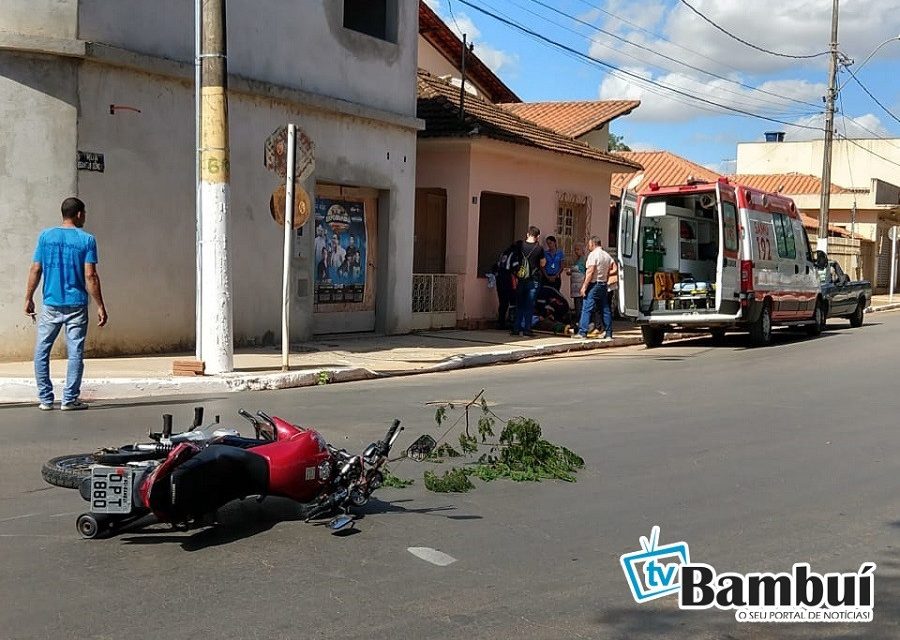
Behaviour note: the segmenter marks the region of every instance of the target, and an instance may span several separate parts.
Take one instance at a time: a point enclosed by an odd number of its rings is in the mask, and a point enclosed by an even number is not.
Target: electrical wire
[[[859,148],[878,158],[898,167],[900,167],[900,163],[899,163],[876,152],[863,145],[859,144],[855,139],[846,137],[838,133],[836,135],[841,139],[845,140],[850,143]]]
[[[529,0],[533,3],[543,7],[575,22],[581,24],[610,37],[685,67],[704,74],[742,87],[751,91],[755,91],[775,97],[782,101],[789,101],[819,109],[820,105],[786,96],[741,82],[677,59],[666,54],[656,51],[649,47],[632,41],[624,37],[596,26],[589,22],[560,10],[540,0]],[[641,62],[646,63],[646,61],[613,48],[597,40],[591,39],[591,41],[612,50],[629,56]],[[563,28],[583,36],[585,35],[573,29],[554,23]],[[771,104],[776,104],[756,97],[753,98]],[[535,15],[540,15],[530,11]]]
[[[900,119],[889,109],[876,98],[867,87],[863,84],[849,67],[846,69],[853,79],[874,102],[892,118],[900,124]]]
[[[454,14],[452,4],[452,0],[447,0],[450,15],[453,22],[456,27],[458,35],[460,36],[464,35],[462,31],[458,24]]]
[[[594,58],[575,49],[538,33],[527,27],[520,25],[509,19],[502,17],[475,4],[469,0],[459,0],[459,2],[501,23],[541,40],[550,45],[569,52],[591,64],[609,69],[612,75],[617,75],[613,72],[627,76],[639,82],[648,83],[695,101],[717,107],[722,110],[779,124],[817,131],[822,131],[822,128],[805,125],[801,125],[755,113],[726,105],[687,92],[655,80],[643,78],[638,74]]]
[[[737,36],[719,25],[705,15],[685,0],[680,0],[680,2],[691,10],[695,14],[715,28],[731,38],[751,48],[770,55],[787,58],[796,59],[810,59],[831,54],[827,51],[808,55],[800,55],[786,54],[769,50],[749,42]]]

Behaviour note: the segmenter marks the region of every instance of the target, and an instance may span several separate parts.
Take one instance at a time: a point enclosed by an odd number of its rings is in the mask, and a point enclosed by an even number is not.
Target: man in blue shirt
[[[558,244],[555,236],[548,236],[546,240],[547,248],[545,252],[546,264],[543,270],[544,274],[544,284],[552,287],[559,291],[561,287],[561,272],[563,268],[564,257],[564,252],[558,248]]]
[[[87,409],[88,405],[79,400],[83,368],[83,354],[88,322],[88,293],[98,306],[98,326],[103,327],[108,319],[101,292],[99,276],[96,269],[98,259],[95,237],[82,230],[86,217],[85,204],[77,198],[67,198],[61,203],[62,225],[44,230],[39,237],[27,283],[25,313],[35,321],[36,317],[33,296],[43,276],[43,303],[38,324],[34,363],[40,410],[53,409],[54,394],[49,372],[50,351],[61,329],[65,326],[68,362],[66,383],[61,404],[61,410]]]

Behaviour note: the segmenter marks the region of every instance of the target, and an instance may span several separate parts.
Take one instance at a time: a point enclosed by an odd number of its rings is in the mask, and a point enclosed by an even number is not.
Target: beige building
[[[88,230],[97,235],[104,292],[111,317],[109,327],[89,332],[88,349],[94,353],[131,353],[191,348],[195,331],[194,3],[181,0],[4,0],[0,5],[0,151],[0,192],[4,196],[0,296],[0,354],[6,357],[31,355],[35,333],[21,310],[26,276],[38,231],[59,222],[61,199],[76,194],[88,204]],[[317,147],[316,171],[306,185],[325,209],[336,203],[356,213],[350,229],[339,234],[344,256],[350,235],[366,248],[364,264],[354,266],[362,284],[341,288],[333,283],[351,272],[332,261],[320,274],[319,227],[329,236],[338,235],[338,225],[307,223],[297,237],[293,266],[294,299],[292,337],[299,340],[318,332],[369,331],[400,333],[410,330],[417,117],[416,113],[417,3],[393,0],[304,2],[263,1],[227,3],[231,180],[230,242],[235,341],[250,345],[280,334],[282,230],[270,217],[269,199],[280,178],[263,168],[263,142],[277,128],[291,121],[303,127]],[[77,156],[104,162],[76,163]]]
[[[870,278],[877,291],[885,291],[889,285],[891,266],[891,244],[889,230],[900,223],[900,139],[864,139],[860,140],[834,140],[832,163],[832,183],[839,186],[831,189],[829,222],[862,237],[860,263],[849,271]],[[785,183],[782,191],[793,198],[801,210],[817,219],[820,206],[820,186],[824,141],[739,143],[737,150],[737,174],[763,174],[772,177],[772,185]],[[789,186],[797,180],[791,174],[813,178],[815,186]]]

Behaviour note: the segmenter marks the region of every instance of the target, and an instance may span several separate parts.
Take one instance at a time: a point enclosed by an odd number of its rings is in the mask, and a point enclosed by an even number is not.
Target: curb
[[[900,309],[900,303],[893,303],[889,304],[876,306],[870,306],[865,309],[865,313],[874,313],[890,311],[896,310]]]
[[[312,369],[264,374],[245,374],[235,373],[195,378],[105,378],[85,379],[82,384],[82,398],[87,401],[125,399],[161,396],[177,396],[225,394],[247,391],[278,390],[319,385],[321,373],[328,373],[328,384],[442,372],[507,363],[512,363],[531,358],[636,345],[642,343],[641,337],[622,337],[608,343],[591,340],[515,349],[505,349],[469,355],[463,354],[452,356],[434,365],[425,368],[380,372],[361,367],[352,367],[337,369]],[[0,378],[0,404],[23,403],[35,403],[35,381],[30,378]],[[56,378],[53,385],[61,387],[65,381]]]

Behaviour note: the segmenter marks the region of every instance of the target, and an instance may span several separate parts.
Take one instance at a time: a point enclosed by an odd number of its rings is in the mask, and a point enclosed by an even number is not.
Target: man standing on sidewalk
[[[108,319],[101,292],[100,281],[96,268],[98,260],[96,242],[92,235],[82,230],[86,217],[85,204],[77,198],[67,198],[61,203],[62,225],[44,230],[39,236],[27,282],[25,312],[34,322],[36,317],[33,296],[43,275],[43,303],[38,323],[34,363],[40,410],[53,409],[54,395],[49,373],[50,351],[61,329],[65,326],[68,360],[67,377],[61,405],[61,410],[79,410],[89,407],[79,399],[83,368],[83,355],[88,323],[88,292],[98,306],[98,326],[103,327]]]
[[[586,338],[590,322],[595,309],[600,309],[605,329],[605,337],[601,340],[606,341],[612,340],[612,324],[611,311],[607,292],[608,278],[613,261],[611,256],[601,248],[599,236],[592,236],[588,244],[589,254],[586,260],[586,270],[585,281],[582,287],[581,292],[584,299],[580,321],[576,337],[581,338]]]
[[[516,319],[510,335],[518,335],[533,336],[532,327],[532,319],[534,314],[535,302],[540,286],[541,275],[546,263],[543,249],[539,242],[540,230],[534,226],[530,226],[525,241],[521,243],[521,261],[517,274],[518,282],[517,286]]]

